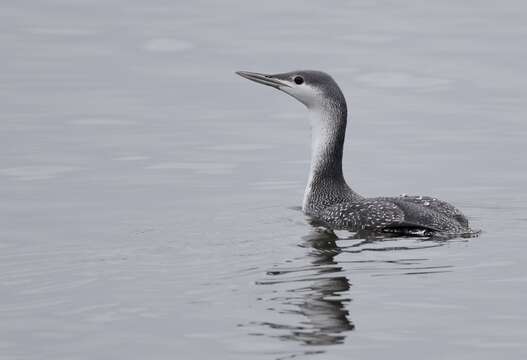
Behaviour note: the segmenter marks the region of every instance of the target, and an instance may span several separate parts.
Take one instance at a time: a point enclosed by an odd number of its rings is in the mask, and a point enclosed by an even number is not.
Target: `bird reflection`
[[[398,255],[396,259],[357,259],[338,262],[336,256],[343,253],[356,255],[380,251],[398,253],[409,250],[424,250],[445,245],[449,239],[431,237],[427,238],[396,237],[389,234],[356,234],[346,239],[347,245],[338,246],[336,242],[339,239],[335,233],[318,227],[313,227],[310,233],[302,238],[301,247],[307,249],[307,254],[294,260],[302,262],[300,266],[289,265],[281,267],[276,267],[267,272],[268,278],[257,283],[261,285],[271,285],[275,287],[274,293],[279,293],[280,284],[287,286],[282,295],[271,298],[272,302],[280,304],[270,309],[279,314],[288,315],[301,315],[303,320],[293,325],[291,323],[265,322],[257,323],[277,330],[282,334],[273,336],[285,340],[297,341],[302,344],[324,346],[343,343],[348,332],[355,328],[346,305],[351,300],[349,291],[351,285],[343,269],[343,265],[371,263],[376,264],[378,275],[386,275],[385,270],[390,274],[428,274],[452,271],[450,265],[423,266],[428,258],[402,258]],[[396,265],[398,268],[387,268],[380,265]]]
[[[302,314],[306,319],[297,326],[282,325],[268,322],[262,324],[275,329],[287,330],[285,334],[277,336],[284,340],[294,340],[307,345],[329,345],[342,343],[346,337],[345,333],[355,328],[349,317],[349,312],[345,306],[349,299],[350,282],[343,274],[343,270],[334,259],[342,250],[336,245],[337,235],[327,232],[314,230],[308,235],[304,236],[301,246],[308,249],[307,259],[310,265],[297,268],[276,269],[267,273],[274,278],[259,284],[297,283],[302,285],[288,289],[285,295],[278,300],[290,310],[282,310],[281,313],[290,314]]]
[[[325,352],[324,347],[343,343],[348,333],[356,328],[351,320],[347,304],[350,300],[350,282],[346,276],[355,271],[368,272],[373,276],[425,275],[450,272],[454,266],[447,264],[428,264],[429,259],[424,252],[445,245],[453,240],[448,237],[414,237],[410,236],[400,237],[393,234],[363,233],[356,233],[346,237],[341,237],[342,243],[337,244],[338,236],[333,232],[312,224],[311,232],[303,237],[300,245],[306,252],[301,256],[277,266],[267,273],[268,277],[256,284],[272,286],[273,297],[269,299],[273,305],[269,310],[281,316],[280,321],[252,322],[253,325],[266,326],[275,330],[272,335],[257,332],[253,335],[265,335],[310,346],[309,350],[304,349],[297,353],[292,354],[288,352],[287,356],[279,359],[295,357],[301,353],[305,355]],[[390,253],[394,256],[378,258],[374,254],[378,252]],[[403,255],[415,251],[421,255],[409,256]],[[467,242],[465,238],[458,238],[454,241]],[[339,254],[345,255],[343,259],[335,260]],[[295,315],[296,321],[292,322],[289,315]]]

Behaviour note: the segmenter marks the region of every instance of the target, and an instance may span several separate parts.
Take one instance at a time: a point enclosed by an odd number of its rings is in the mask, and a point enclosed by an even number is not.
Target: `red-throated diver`
[[[334,79],[324,72],[307,70],[271,75],[241,71],[236,73],[247,79],[276,88],[290,95],[308,107],[312,129],[312,151],[310,171],[302,208],[305,213],[329,228],[338,230],[410,233],[422,231],[426,233],[463,234],[471,232],[466,217],[452,205],[432,197],[424,196],[409,196],[365,198],[356,193],[347,184],[342,173],[342,160],[347,118],[347,107],[345,97]]]

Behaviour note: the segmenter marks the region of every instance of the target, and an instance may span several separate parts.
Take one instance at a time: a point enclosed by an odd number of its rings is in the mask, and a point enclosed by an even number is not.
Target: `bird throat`
[[[311,161],[308,182],[304,193],[303,210],[306,214],[314,215],[323,208],[338,202],[348,200],[351,191],[345,181],[342,169],[342,160],[347,118],[346,104],[337,104],[329,102],[309,110],[312,131],[311,154]]]

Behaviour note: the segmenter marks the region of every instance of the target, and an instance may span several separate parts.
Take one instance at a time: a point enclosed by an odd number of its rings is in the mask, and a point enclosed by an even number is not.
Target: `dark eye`
[[[294,81],[296,84],[301,85],[304,81],[304,79],[300,76],[296,76],[294,79]]]

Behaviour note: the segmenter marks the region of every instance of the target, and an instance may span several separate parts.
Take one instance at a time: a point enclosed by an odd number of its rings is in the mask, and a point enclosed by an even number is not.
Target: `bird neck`
[[[328,102],[321,106],[309,109],[312,130],[311,159],[310,170],[308,182],[304,195],[303,207],[304,213],[313,214],[322,207],[341,201],[347,200],[352,192],[346,183],[343,174],[342,167],[343,149],[345,137],[347,118],[347,109],[345,100],[337,102]]]

